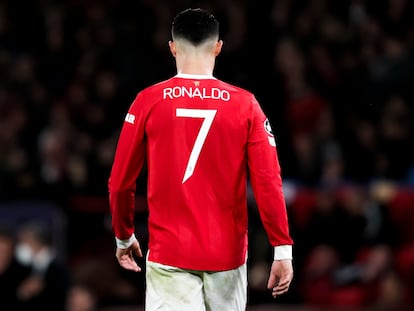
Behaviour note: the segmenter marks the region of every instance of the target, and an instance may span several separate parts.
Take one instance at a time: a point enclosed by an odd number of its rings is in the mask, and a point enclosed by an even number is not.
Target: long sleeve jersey
[[[134,233],[136,181],[146,162],[148,172],[147,189],[149,245],[149,260],[163,264],[192,270],[218,271],[236,268],[245,262],[248,244],[247,180],[250,179],[258,210],[271,246],[293,245],[289,230],[281,174],[275,143],[270,124],[254,95],[246,90],[224,82],[211,76],[179,74],[171,78],[140,91],[131,105],[127,114],[120,134],[108,183],[110,208],[114,234],[117,239],[128,240]]]

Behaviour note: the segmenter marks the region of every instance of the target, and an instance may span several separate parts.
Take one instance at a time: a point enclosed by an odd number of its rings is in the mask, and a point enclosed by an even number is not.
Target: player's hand
[[[287,259],[285,260],[274,260],[272,264],[269,278],[267,286],[268,289],[272,289],[272,296],[275,298],[280,295],[286,293],[289,289],[293,276],[293,271],[292,260]]]
[[[118,248],[116,250],[116,257],[121,267],[126,268],[124,269],[131,270],[137,272],[141,272],[141,267],[139,267],[134,257],[134,255],[138,257],[142,257],[142,252],[138,240],[134,240],[130,247],[124,249]]]

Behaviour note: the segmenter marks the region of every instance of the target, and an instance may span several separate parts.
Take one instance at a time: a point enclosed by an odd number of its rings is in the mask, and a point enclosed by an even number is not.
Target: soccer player
[[[211,13],[199,8],[185,10],[176,15],[172,24],[172,40],[168,44],[176,63],[177,75],[140,91],[130,107],[121,131],[108,184],[112,225],[117,246],[116,257],[123,268],[135,271],[142,271],[133,256],[143,256],[139,242],[134,233],[134,221],[136,180],[146,162],[148,173],[147,187],[149,238],[148,251],[146,255],[146,283],[145,310],[245,310],[247,303],[247,261],[248,255],[247,178],[251,182],[259,212],[270,243],[274,248],[274,257],[267,286],[275,297],[287,292],[293,277],[292,258],[292,241],[289,230],[280,169],[275,142],[269,122],[253,94],[245,90],[219,80],[213,76],[215,61],[224,43],[219,38],[219,23]]]

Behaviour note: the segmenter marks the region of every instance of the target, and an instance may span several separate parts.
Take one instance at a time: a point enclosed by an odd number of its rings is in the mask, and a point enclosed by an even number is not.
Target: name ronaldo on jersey
[[[212,99],[225,101],[229,101],[231,97],[229,91],[213,87],[211,88],[185,87],[187,86],[177,86],[170,88],[163,88],[163,99],[170,99],[182,97],[194,98],[207,99]]]

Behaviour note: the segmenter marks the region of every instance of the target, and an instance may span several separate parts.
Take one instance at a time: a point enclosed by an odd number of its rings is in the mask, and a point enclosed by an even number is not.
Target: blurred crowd
[[[114,303],[140,303],[139,293],[143,280],[117,269],[113,257],[113,243],[106,212],[107,181],[117,138],[126,110],[139,90],[175,74],[175,65],[168,49],[171,19],[179,10],[189,7],[203,7],[212,11],[221,22],[223,51],[217,60],[215,76],[253,91],[269,117],[276,137],[296,247],[297,275],[292,292],[285,301],[320,305],[347,304],[355,305],[380,304],[400,305],[412,303],[414,288],[414,230],[407,228],[414,219],[414,200],[411,195],[414,179],[413,129],[414,125],[414,2],[407,0],[220,0],[201,1],[133,0],[66,0],[0,0],[0,202],[44,200],[55,203],[68,219],[67,266],[70,274],[67,291],[95,306]],[[255,242],[251,251],[251,303],[266,301],[271,297],[263,288],[270,254],[251,199],[251,237]],[[145,206],[139,206],[143,221],[137,228],[145,234]],[[145,184],[143,176],[139,181],[138,196],[145,197]],[[21,278],[30,277],[30,273],[24,270]],[[34,281],[24,287],[37,288]],[[394,211],[404,209],[402,216]]]

